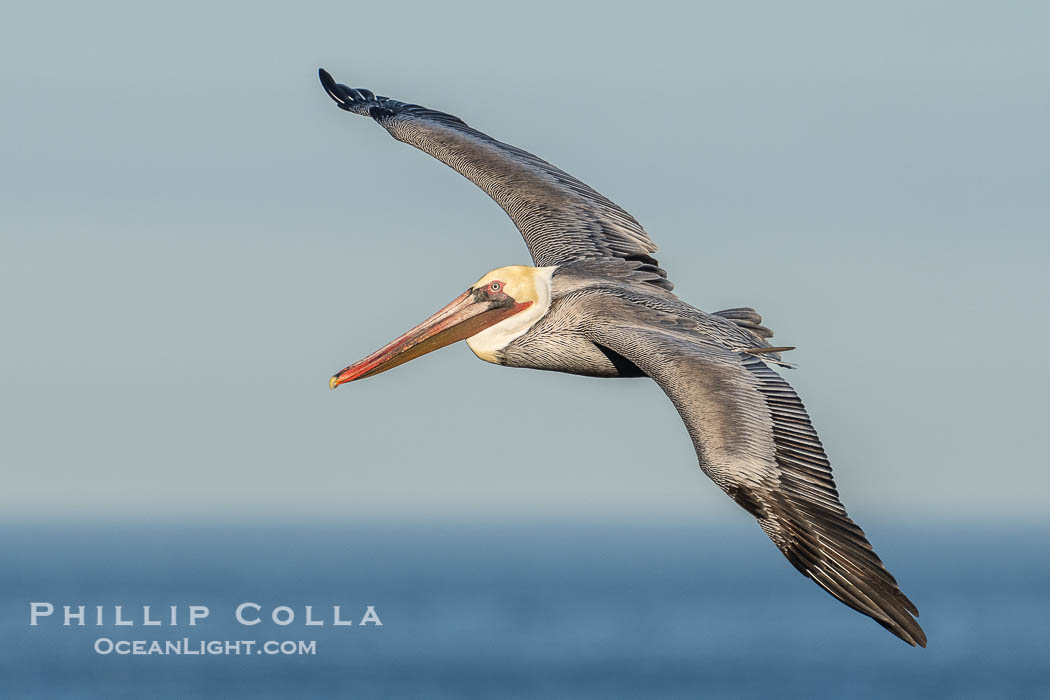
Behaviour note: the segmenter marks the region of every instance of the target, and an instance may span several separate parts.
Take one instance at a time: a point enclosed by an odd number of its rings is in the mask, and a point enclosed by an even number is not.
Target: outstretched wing
[[[648,322],[642,316],[636,325],[613,322],[594,331],[593,340],[628,359],[658,383],[675,405],[690,433],[702,470],[755,518],[769,537],[796,568],[843,603],[871,617],[909,644],[926,646],[926,637],[914,617],[919,613],[878,558],[861,529],[847,516],[833,481],[830,464],[803,405],[790,385],[758,358],[735,352],[706,339]]]
[[[423,150],[463,175],[481,188],[505,211],[522,234],[536,264],[540,266],[557,265],[576,260],[608,258],[619,258],[639,262],[659,274],[659,286],[673,287],[651,254],[657,249],[642,227],[631,215],[584,183],[545,161],[523,150],[496,140],[472,128],[455,116],[375,95],[370,90],[350,88],[338,83],[322,68],[318,73],[326,91],[343,110],[373,118],[395,138]]]

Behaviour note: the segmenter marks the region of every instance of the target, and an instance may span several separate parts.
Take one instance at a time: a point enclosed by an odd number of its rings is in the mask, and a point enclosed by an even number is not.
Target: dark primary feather
[[[443,162],[479,186],[506,212],[523,236],[537,266],[558,265],[577,260],[616,258],[639,262],[653,274],[649,283],[667,289],[674,287],[652,254],[657,249],[642,227],[631,215],[584,183],[545,161],[523,150],[496,140],[470,127],[457,117],[417,105],[404,103],[358,88],[351,88],[338,83],[322,68],[318,74],[326,92],[345,111],[373,118],[395,138],[416,147]]]
[[[587,327],[592,340],[629,360],[658,383],[677,408],[692,439],[702,470],[753,517],[791,563],[801,572],[843,603],[869,616],[911,645],[926,646],[926,637],[914,617],[918,612],[872,549],[862,530],[849,518],[838,497],[829,462],[801,400],[787,382],[758,358],[735,351],[703,333],[689,332],[678,315],[642,307],[607,294],[595,293],[587,302],[590,321]]]

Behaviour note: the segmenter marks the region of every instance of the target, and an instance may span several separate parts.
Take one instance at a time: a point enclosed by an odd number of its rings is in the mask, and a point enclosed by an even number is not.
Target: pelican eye
[[[500,282],[496,281],[495,281],[490,284],[490,288],[492,292],[497,292],[501,291],[502,286]]]

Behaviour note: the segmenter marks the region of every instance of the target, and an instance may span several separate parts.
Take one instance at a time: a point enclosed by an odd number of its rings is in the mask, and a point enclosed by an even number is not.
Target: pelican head
[[[509,266],[492,270],[437,313],[367,357],[345,368],[331,377],[329,385],[332,389],[342,384],[375,375],[457,341],[466,339],[471,349],[480,359],[497,363],[499,351],[530,328],[547,313],[551,302],[551,283],[554,267]]]

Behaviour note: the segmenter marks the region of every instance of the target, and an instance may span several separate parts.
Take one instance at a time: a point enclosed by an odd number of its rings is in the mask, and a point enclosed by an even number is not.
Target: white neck
[[[552,277],[556,266],[536,268],[535,283],[536,301],[523,311],[513,315],[467,339],[467,344],[477,357],[490,363],[498,363],[498,353],[505,347],[528,331],[535,323],[547,313],[551,304]]]

